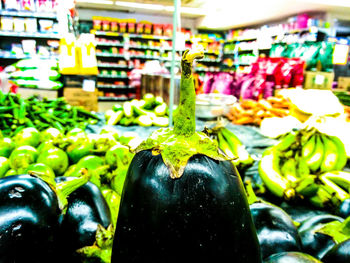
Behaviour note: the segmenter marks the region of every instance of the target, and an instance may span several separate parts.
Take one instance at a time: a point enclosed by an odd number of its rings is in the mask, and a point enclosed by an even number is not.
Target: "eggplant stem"
[[[195,132],[195,104],[196,96],[193,77],[192,74],[192,64],[194,59],[198,59],[204,57],[204,51],[202,46],[198,46],[190,50],[186,50],[182,57],[181,66],[182,68],[180,86],[180,99],[178,108],[174,115],[174,133],[177,135],[183,135],[187,137],[192,136]]]

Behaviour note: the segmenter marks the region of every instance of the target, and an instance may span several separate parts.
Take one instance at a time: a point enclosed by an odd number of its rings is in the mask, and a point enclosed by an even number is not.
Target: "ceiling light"
[[[147,4],[131,2],[116,1],[115,4],[115,5],[120,6],[132,8],[136,8],[145,9],[160,11],[160,10],[164,10],[165,6],[156,4]]]
[[[331,0],[333,1],[325,0],[306,0],[306,2],[314,3],[317,4],[321,4],[331,6],[350,7],[350,1],[348,0]],[[302,0],[302,2],[305,2],[305,0]]]
[[[100,4],[112,5],[113,3],[113,1],[109,0],[76,0],[77,3],[85,3]]]

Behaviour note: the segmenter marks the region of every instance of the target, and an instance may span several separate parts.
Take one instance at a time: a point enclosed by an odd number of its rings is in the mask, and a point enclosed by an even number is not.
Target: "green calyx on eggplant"
[[[110,261],[114,230],[110,210],[108,205],[102,193],[97,186],[90,182],[88,182],[81,186],[68,196],[68,203],[66,212],[60,224],[59,243],[59,247],[63,254],[63,258],[67,258],[74,259],[80,262],[81,257],[90,256],[106,259],[98,262],[108,262],[108,258]],[[55,179],[57,184],[64,182],[69,183],[77,178],[72,177],[66,177],[62,176]]]
[[[136,149],[136,153],[131,162],[127,172],[122,194],[112,251],[112,263],[119,262],[179,262],[183,261],[190,262],[223,262],[230,258],[236,262],[261,262],[260,249],[257,236],[242,182],[237,170],[230,161],[228,157],[219,152],[218,145],[205,134],[195,131],[195,93],[192,72],[192,63],[194,58],[204,56],[202,51],[187,51],[183,53],[180,89],[180,104],[174,117],[174,129],[158,129]]]
[[[281,252],[272,255],[263,262],[266,263],[322,263],[322,262],[310,255],[305,253],[299,252]]]
[[[316,216],[305,221],[299,226],[299,234],[301,238],[302,242],[302,250],[307,253],[319,259],[320,259],[335,245],[345,240],[350,238],[350,234],[349,227],[350,217],[345,220],[343,218],[336,216],[327,214],[323,215]]]
[[[55,259],[57,251],[57,238],[59,227],[59,223],[65,211],[65,207],[67,203],[67,196],[83,184],[87,182],[89,178],[80,178],[72,182],[52,185],[47,183],[40,178],[33,175],[23,174],[25,175],[16,175],[0,178],[0,262],[17,262],[22,263],[30,261],[38,263],[51,262]]]

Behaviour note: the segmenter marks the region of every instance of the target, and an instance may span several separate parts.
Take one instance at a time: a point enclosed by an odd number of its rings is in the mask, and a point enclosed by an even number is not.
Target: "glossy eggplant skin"
[[[299,233],[302,243],[302,251],[311,255],[316,258],[320,259],[336,244],[332,237],[322,233],[316,231],[324,224],[333,221],[338,221],[342,222],[344,220],[340,217],[329,214],[324,215],[320,215],[310,218],[302,223],[299,227]]]
[[[66,212],[60,225],[59,244],[61,253],[67,253],[64,257],[69,258],[75,262],[78,262],[79,257],[75,251],[77,249],[87,246],[91,246],[95,241],[95,237],[98,224],[99,224],[106,228],[111,224],[111,216],[109,208],[101,192],[97,186],[90,182],[88,182],[77,189],[68,196],[68,204]],[[69,177],[61,176],[55,178],[56,183],[74,179],[74,177]]]
[[[203,155],[195,155],[190,158],[181,177],[177,179],[172,179],[167,168],[163,162],[161,155],[152,155],[152,151],[144,150],[135,155],[130,165],[124,186],[118,218],[112,252],[112,263],[121,262],[150,262],[154,263],[191,262],[224,262],[228,259],[232,262],[261,262],[260,248],[243,186],[237,171],[229,161],[219,162]]]
[[[281,252],[272,255],[265,260],[264,263],[323,263],[310,255],[300,252]]]
[[[350,262],[350,239],[348,239],[336,245],[330,250],[328,251],[322,259],[322,262],[327,263],[343,263]]]
[[[29,175],[14,175],[0,179],[0,262],[9,263],[18,263],[31,262],[36,263],[53,262],[54,255],[56,247],[55,240],[59,224],[60,211],[56,194],[47,183],[36,177]]]
[[[265,202],[257,202],[250,205],[250,208],[256,229],[261,249],[261,253],[263,258],[264,259],[273,254],[281,252],[294,251],[301,251],[301,242],[298,231],[293,222],[290,216],[282,209],[272,204]]]

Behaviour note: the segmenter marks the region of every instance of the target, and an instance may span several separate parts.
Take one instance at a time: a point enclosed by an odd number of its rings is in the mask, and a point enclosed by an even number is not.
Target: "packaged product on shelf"
[[[136,25],[136,20],[134,19],[129,19],[127,23],[128,30],[129,31],[127,32],[132,34],[136,32],[136,27],[135,29]]]
[[[21,0],[21,9],[27,11],[36,11],[35,4],[34,0]]]
[[[163,35],[166,36],[171,37],[173,33],[173,25],[171,24],[167,24],[163,25]]]
[[[136,33],[139,34],[143,34],[144,32],[144,24],[140,22],[136,24]]]
[[[1,30],[6,31],[12,31],[14,27],[14,21],[12,17],[10,17],[2,16],[1,19]]]
[[[6,10],[18,10],[22,9],[19,7],[21,7],[20,0],[4,0],[4,6]]]
[[[13,18],[13,30],[17,32],[24,32],[25,30],[25,19],[23,18]]]
[[[144,34],[151,34],[152,32],[152,23],[147,21],[142,22],[144,23]]]
[[[81,34],[79,38],[80,46],[79,44],[78,55],[80,52],[80,58],[81,62],[80,67],[81,67],[80,72],[80,74],[87,75],[97,75],[98,73],[95,45],[94,35],[90,34]]]
[[[94,17],[93,18],[93,29],[96,30],[102,30],[102,22],[100,18]]]
[[[110,31],[110,21],[109,20],[105,18],[102,22],[102,30],[105,31]]]
[[[36,8],[37,12],[52,12],[53,10],[53,4],[51,0],[36,0]]]
[[[30,40],[26,39],[21,41],[22,45],[23,52],[27,54],[32,54],[32,55],[36,53],[36,41],[34,40]]]
[[[163,25],[161,24],[153,24],[153,34],[159,36],[161,36],[163,33]]]
[[[27,32],[37,32],[37,19],[35,18],[25,18],[24,23],[26,33]]]
[[[72,75],[79,74],[80,70],[80,63],[77,56],[77,51],[76,40],[74,34],[70,33],[60,39],[60,49],[59,62],[60,72],[61,74]]]
[[[110,21],[110,30],[113,32],[118,32],[118,19],[111,18]]]
[[[126,33],[127,31],[127,24],[126,20],[122,19],[119,21],[119,32],[122,33]]]
[[[48,31],[52,31],[54,22],[53,20],[44,19],[40,19],[39,22],[39,30],[42,32]]]

